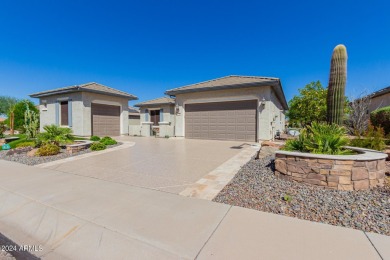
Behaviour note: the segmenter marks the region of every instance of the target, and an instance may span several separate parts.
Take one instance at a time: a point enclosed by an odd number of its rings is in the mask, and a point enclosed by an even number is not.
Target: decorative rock
[[[353,168],[352,171],[352,180],[361,180],[368,179],[369,175],[368,177],[368,170],[365,168]]]
[[[27,156],[31,157],[35,156],[36,152],[37,154],[38,148],[34,148],[36,149],[32,149],[31,151],[27,152]]]
[[[275,161],[275,168],[277,168],[279,172],[284,173],[282,174],[287,174],[287,167],[286,162],[285,160],[277,159]]]
[[[353,185],[355,190],[364,190],[369,189],[369,180],[361,180],[359,181],[354,181]]]

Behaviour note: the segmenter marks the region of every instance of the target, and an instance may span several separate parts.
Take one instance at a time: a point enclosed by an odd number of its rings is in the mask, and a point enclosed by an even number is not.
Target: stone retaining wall
[[[355,190],[365,190],[376,187],[380,187],[384,185],[385,169],[386,165],[383,156],[377,159],[364,159],[364,156],[358,160],[335,159],[334,156],[329,156],[331,159],[316,158],[311,155],[311,157],[306,157],[304,152],[302,155],[287,155],[292,152],[277,151],[275,161],[275,175],[284,179],[307,183],[313,185],[320,186],[331,189],[346,190],[350,191]],[[319,156],[324,158],[324,155]]]
[[[69,154],[77,153],[78,152],[86,149],[90,147],[90,146],[93,142],[92,141],[84,140],[75,140],[75,142],[79,142],[78,144],[66,145],[66,152]]]

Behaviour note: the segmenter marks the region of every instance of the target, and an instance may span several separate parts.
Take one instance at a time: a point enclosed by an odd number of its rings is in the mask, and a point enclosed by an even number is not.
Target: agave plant
[[[44,143],[48,143],[53,144],[58,146],[62,144],[71,143],[74,139],[74,137],[70,128],[62,128],[58,126],[54,125],[48,125],[43,127],[44,131],[43,133],[39,134],[38,139]]]

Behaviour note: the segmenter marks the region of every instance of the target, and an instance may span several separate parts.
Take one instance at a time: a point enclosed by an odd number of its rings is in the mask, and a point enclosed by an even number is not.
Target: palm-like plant
[[[48,125],[43,127],[44,131],[46,131],[40,134],[39,133],[38,139],[44,143],[48,143],[53,144],[58,146],[62,144],[70,143],[71,142],[75,139],[70,128],[62,128],[55,125]]]
[[[292,140],[287,141],[284,149],[289,151],[293,151],[308,152],[318,154],[331,154],[335,155],[350,154],[351,152],[342,148],[348,144],[348,140],[345,136],[345,128],[334,124],[319,123],[313,122],[311,126],[307,126],[305,129],[301,130],[301,132],[298,139]]]

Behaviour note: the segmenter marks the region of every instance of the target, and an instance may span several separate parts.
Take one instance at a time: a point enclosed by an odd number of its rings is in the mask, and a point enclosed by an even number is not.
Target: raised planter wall
[[[361,153],[357,155],[345,155],[341,156],[333,155],[320,155],[305,153],[281,151],[276,151],[275,166],[275,175],[281,178],[323,187],[331,189],[346,190],[350,191],[355,190],[366,190],[372,188],[384,186],[385,168],[385,164],[386,154],[377,152],[370,150],[348,147]]]
[[[79,142],[76,144],[66,145],[66,152],[69,154],[77,153],[78,152],[86,149],[90,147],[90,145],[94,142],[87,140],[75,140],[75,142]]]

